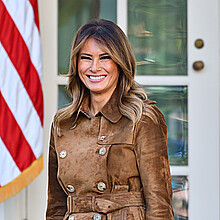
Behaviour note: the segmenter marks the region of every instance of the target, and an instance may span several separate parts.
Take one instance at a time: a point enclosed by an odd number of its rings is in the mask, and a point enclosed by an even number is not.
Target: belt
[[[143,197],[143,194],[140,192],[122,192],[124,193],[119,193],[105,194],[93,196],[87,196],[83,197],[77,196],[68,196],[67,201],[67,211],[69,214],[74,213],[97,212],[104,213],[106,214],[125,207],[139,206],[143,206],[145,205]]]

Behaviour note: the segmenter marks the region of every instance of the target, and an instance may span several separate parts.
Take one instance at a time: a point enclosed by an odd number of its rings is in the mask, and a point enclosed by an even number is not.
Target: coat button
[[[75,191],[75,188],[71,185],[67,185],[67,187],[66,187],[69,192],[71,193]]]
[[[102,141],[107,137],[105,136],[101,136],[100,139]]]
[[[70,220],[74,220],[75,219],[74,216],[71,216],[67,219]]]
[[[98,190],[100,191],[104,191],[106,188],[106,184],[102,182],[99,182],[97,186]]]
[[[67,153],[65,150],[62,150],[59,155],[59,157],[63,159],[64,158],[66,157]]]
[[[99,149],[99,154],[103,156],[104,154],[105,156],[106,150],[106,149],[107,148],[103,147]]]
[[[95,214],[93,218],[95,220],[101,220],[101,215],[99,214]]]

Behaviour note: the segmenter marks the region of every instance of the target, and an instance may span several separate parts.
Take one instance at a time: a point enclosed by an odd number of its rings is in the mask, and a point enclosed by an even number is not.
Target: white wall
[[[28,220],[37,220],[44,219],[46,206],[47,194],[47,164],[49,135],[51,122],[57,108],[57,104],[56,100],[57,94],[56,78],[57,68],[57,25],[57,11],[56,4],[54,0],[39,0],[39,9],[40,27],[42,47],[43,63],[43,83],[44,105],[44,167],[43,171],[28,187],[28,206],[27,210],[28,214]]]

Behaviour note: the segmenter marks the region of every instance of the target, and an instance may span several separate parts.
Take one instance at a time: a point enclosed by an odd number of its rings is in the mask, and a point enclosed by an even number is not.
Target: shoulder
[[[166,124],[165,119],[163,114],[157,106],[156,103],[156,101],[148,100],[147,99],[144,103],[144,106],[142,115],[141,119],[142,117],[142,119],[147,118],[145,119],[150,118],[154,121],[159,123],[160,124]]]
[[[166,122],[164,116],[160,110],[155,104],[155,102],[150,102],[146,105],[145,106],[142,115],[136,127],[136,133],[147,133],[147,136],[152,135],[159,135],[165,137],[163,138],[167,138],[167,129]]]
[[[156,155],[158,156],[159,154],[164,155],[167,151],[167,128],[163,114],[161,112],[156,105],[149,106],[149,107],[151,111],[151,114],[147,113],[143,113],[141,118],[137,125],[136,124],[134,135],[134,142],[136,151],[140,154],[147,155]],[[152,114],[153,111],[153,116]]]

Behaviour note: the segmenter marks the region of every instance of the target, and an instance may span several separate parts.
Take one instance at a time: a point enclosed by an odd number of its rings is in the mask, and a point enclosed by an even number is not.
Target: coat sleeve
[[[153,107],[153,109],[157,118],[157,122],[154,122],[150,117],[146,116],[142,116],[141,120],[138,124],[136,129],[135,140],[135,148],[137,159],[138,168],[140,173],[140,177],[143,189],[144,196],[146,204],[146,220],[163,220],[161,219],[173,220],[174,219],[172,207],[172,188],[170,172],[167,149],[167,129],[165,121],[163,116],[156,106]]]
[[[46,215],[46,219],[49,220],[62,220],[66,212],[66,209],[67,197],[60,185],[57,178],[57,172],[58,166],[57,155],[55,150],[54,137],[54,129],[52,125],[51,129],[51,133],[49,147],[49,154],[48,175],[48,197]]]

